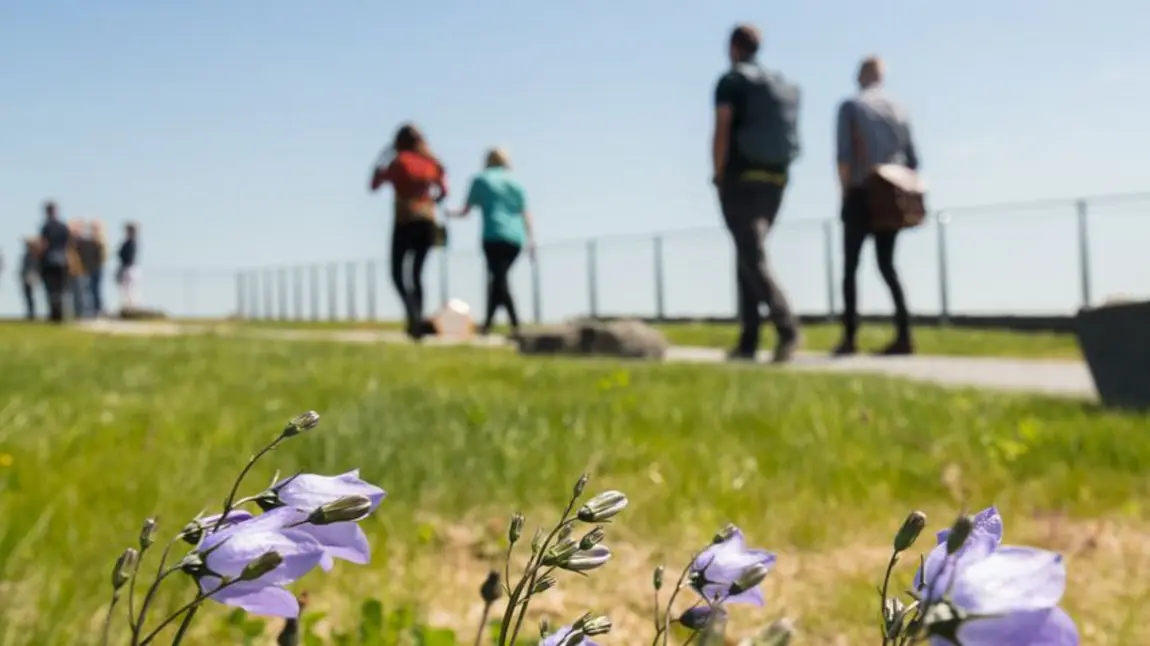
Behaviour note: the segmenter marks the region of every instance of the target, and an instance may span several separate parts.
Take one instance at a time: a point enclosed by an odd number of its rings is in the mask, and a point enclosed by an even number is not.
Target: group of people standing
[[[44,204],[44,219],[39,235],[25,239],[19,278],[26,307],[26,319],[37,319],[36,290],[39,285],[43,286],[50,321],[60,323],[69,318],[90,318],[104,316],[103,283],[107,258],[107,245],[103,224],[98,220],[61,220],[55,202],[49,201]],[[137,225],[129,222],[125,227],[125,236],[117,255],[119,262],[115,277],[120,290],[121,310],[131,310],[137,305]]]
[[[778,73],[757,62],[762,37],[754,26],[736,26],[727,43],[731,68],[720,79],[714,93],[715,117],[712,146],[712,181],[735,248],[741,330],[730,359],[751,359],[756,357],[763,318],[759,307],[766,305],[778,336],[773,361],[788,362],[802,343],[799,322],[768,263],[765,240],[780,211],[792,162],[799,158],[799,90]],[[857,78],[860,92],[840,104],[836,129],[836,161],[840,191],[844,254],[842,338],[832,354],[845,357],[858,352],[857,271],[863,242],[873,237],[880,271],[895,304],[895,337],[879,354],[896,355],[913,353],[908,306],[893,260],[899,229],[917,224],[888,223],[908,215],[886,209],[883,168],[893,165],[917,179],[918,157],[906,112],[882,87],[883,63],[873,56],[862,63]],[[423,267],[431,248],[445,244],[446,229],[436,212],[449,195],[446,171],[414,124],[403,125],[376,164],[370,183],[371,192],[391,183],[396,194],[391,247],[391,274],[405,310],[408,334],[417,340],[431,330],[423,317]],[[522,185],[515,179],[506,151],[492,148],[486,156],[484,169],[473,178],[461,209],[447,211],[447,216],[464,217],[475,207],[483,216],[482,241],[488,280],[487,305],[481,333],[489,333],[497,310],[505,308],[514,334],[520,324],[507,277],[525,247],[534,259],[533,223]],[[893,210],[905,210],[901,197]]]
[[[424,317],[423,267],[431,249],[446,244],[447,229],[437,212],[448,196],[448,180],[444,167],[432,152],[424,136],[414,124],[405,124],[397,131],[391,144],[376,163],[369,186],[373,192],[390,183],[395,193],[390,265],[392,280],[404,306],[407,334],[417,340],[433,331]],[[487,152],[483,169],[472,180],[463,204],[459,209],[444,211],[447,217],[464,218],[475,208],[482,216],[482,242],[487,274],[487,306],[480,333],[489,334],[499,309],[506,311],[513,334],[518,333],[520,322],[510,286],[510,271],[525,248],[534,260],[534,228],[524,189],[511,170],[510,158],[504,149],[494,148]]]

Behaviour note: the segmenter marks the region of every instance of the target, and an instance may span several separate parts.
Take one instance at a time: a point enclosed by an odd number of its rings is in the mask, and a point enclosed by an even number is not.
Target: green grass
[[[1136,644],[1150,639],[1140,608],[1149,603],[1150,556],[1136,548],[1148,521],[1150,442],[1145,417],[1100,411],[1079,402],[938,388],[882,378],[789,373],[766,369],[530,359],[491,351],[199,337],[156,339],[97,337],[69,330],[3,326],[0,335],[0,592],[0,646],[89,643],[107,599],[111,561],[135,539],[142,518],[156,512],[169,533],[205,507],[217,505],[246,457],[273,436],[288,417],[311,407],[325,415],[320,429],[285,445],[252,475],[248,492],[266,485],[275,470],[337,473],[355,467],[391,494],[368,527],[376,554],[371,567],[343,565],[304,580],[316,606],[347,615],[368,595],[395,595],[468,625],[478,586],[496,554],[506,512],[523,508],[532,523],[552,517],[580,471],[592,473],[591,490],[616,487],[630,494],[633,503],[614,529],[620,557],[588,582],[560,581],[593,610],[613,612],[624,630],[648,593],[649,567],[658,559],[678,567],[694,545],[729,520],[739,524],[755,544],[781,552],[779,570],[769,579],[770,608],[797,615],[809,643],[873,643],[873,594],[891,534],[911,507],[926,510],[937,529],[965,499],[974,508],[997,502],[1006,517],[1008,538],[1073,551],[1096,519],[1107,519],[1107,540],[1073,558],[1066,606],[1094,631],[1085,644]],[[1036,515],[1056,511],[1070,519],[1053,535]],[[191,591],[182,585],[160,603],[169,609]],[[208,612],[204,626],[222,625],[223,612]],[[566,608],[556,622],[582,613],[583,606]],[[625,591],[635,605],[614,605]],[[638,643],[623,636],[603,643]]]
[[[1073,335],[1068,333],[1024,332],[936,327],[920,327],[915,329],[915,340],[918,352],[930,355],[961,356],[989,356],[1035,358],[1080,359],[1081,355]],[[657,324],[673,344],[693,346],[728,348],[734,344],[738,332],[736,325],[701,323]],[[241,324],[246,326],[304,329],[399,329],[398,324],[391,322],[328,322],[248,321]],[[813,324],[804,327],[804,348],[809,351],[827,352],[838,344],[841,332],[839,326],[828,324]],[[863,325],[860,331],[859,344],[864,351],[877,351],[891,340],[892,331],[887,325]],[[763,329],[762,348],[771,349],[775,339],[773,329]]]

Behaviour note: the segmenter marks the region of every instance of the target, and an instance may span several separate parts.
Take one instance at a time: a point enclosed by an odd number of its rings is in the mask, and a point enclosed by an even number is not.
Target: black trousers
[[[64,303],[65,293],[68,282],[68,272],[66,266],[46,266],[41,269],[41,276],[45,289],[48,301],[49,319],[53,322],[60,323],[64,322]]]
[[[36,317],[36,304],[34,291],[34,283],[27,280],[22,280],[22,290],[25,303],[27,320],[34,320]]]
[[[499,307],[505,308],[512,328],[519,328],[519,320],[510,287],[509,274],[521,251],[521,245],[500,241],[483,241],[483,250],[486,261],[488,278],[487,289],[487,308],[483,330],[490,330]]]
[[[425,262],[434,242],[435,230],[435,223],[426,219],[411,222],[397,223],[393,229],[390,260],[392,280],[403,305],[409,330],[419,330],[422,326],[424,306],[424,295],[422,275]]]
[[[873,237],[878,267],[881,275],[889,290],[895,307],[894,321],[899,339],[908,339],[910,333],[909,314],[904,292],[895,267],[894,258],[898,232],[874,232],[869,229],[868,196],[866,188],[853,188],[847,192],[842,206],[844,270],[843,283],[843,302],[844,308],[842,320],[845,341],[855,341],[859,326],[859,318],[857,300],[857,273],[862,247],[867,237]]]
[[[762,322],[760,306],[766,303],[772,321],[782,341],[793,339],[797,335],[798,325],[787,299],[770,267],[766,253],[765,238],[773,226],[781,206],[785,186],[773,182],[732,180],[725,183],[720,190],[720,201],[724,219],[735,245],[738,297],[742,327],[737,349],[747,352],[757,350]]]

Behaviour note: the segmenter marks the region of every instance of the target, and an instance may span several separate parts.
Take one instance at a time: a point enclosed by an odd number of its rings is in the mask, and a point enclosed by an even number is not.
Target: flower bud
[[[308,516],[307,522],[316,525],[325,525],[334,523],[360,520],[371,511],[371,500],[365,496],[359,495],[353,495],[341,498],[319,507]]]
[[[142,527],[139,537],[140,551],[146,551],[154,542],[154,536],[157,526],[155,518],[148,517],[145,521]]]
[[[116,561],[113,569],[111,581],[113,590],[117,591],[125,585],[130,580],[132,572],[138,562],[139,554],[135,548],[127,548]]]
[[[591,612],[586,612],[578,618],[572,625],[573,630],[577,632],[581,632],[583,627],[592,617]]]
[[[738,530],[738,529],[734,524],[729,524],[715,534],[712,540],[712,544],[720,544],[725,542],[731,538]]]
[[[665,569],[663,565],[658,565],[653,572],[653,586],[656,591],[660,590],[663,586]]]
[[[566,541],[573,534],[573,528],[571,523],[565,523],[559,527],[556,533],[555,540],[558,542]]]
[[[193,546],[198,545],[203,535],[204,528],[200,522],[196,521],[191,521],[185,525],[180,534],[181,539],[185,542]]]
[[[582,495],[587,484],[589,479],[588,475],[585,473],[580,476],[573,488],[573,498],[577,498]]]
[[[581,550],[589,550],[603,541],[605,537],[605,532],[601,526],[598,526],[584,535],[579,542],[579,546]]]
[[[500,581],[500,576],[498,570],[491,570],[482,584],[480,590],[482,600],[487,604],[491,604],[498,600],[502,595],[502,587]]]
[[[515,544],[521,536],[525,521],[524,515],[516,513],[512,515],[509,523],[508,532],[509,544]]]
[[[531,594],[539,594],[554,587],[557,582],[553,575],[545,575],[536,581],[531,591]]]
[[[588,620],[583,624],[582,633],[587,636],[595,636],[609,633],[612,628],[612,624],[609,618],[604,616],[600,616]]]
[[[250,562],[242,570],[238,578],[242,581],[253,581],[267,574],[282,564],[283,560],[282,556],[274,550],[266,552]]]
[[[550,624],[547,618],[545,617],[540,620],[539,626],[540,636],[542,638],[546,638],[550,632]]]
[[[541,528],[537,528],[533,536],[531,544],[532,553],[537,553],[541,549],[544,537],[543,533]]]
[[[541,560],[544,566],[556,566],[563,563],[574,554],[578,551],[578,544],[570,539],[566,539],[549,548],[547,552]]]
[[[795,631],[794,623],[789,618],[780,618],[773,623],[760,635],[759,640],[755,642],[764,646],[788,646]]]
[[[946,549],[948,555],[952,555],[959,551],[968,539],[973,531],[974,527],[973,518],[964,514],[956,520],[946,541]]]
[[[286,425],[281,434],[282,437],[292,437],[306,431],[314,429],[319,423],[320,418],[319,414],[314,411],[308,411],[295,417]]]
[[[618,491],[606,491],[595,496],[580,508],[577,515],[582,522],[600,522],[611,518],[627,507],[628,499],[624,494]]]
[[[602,545],[597,545],[588,550],[580,550],[569,556],[566,560],[557,564],[563,569],[576,572],[584,572],[596,569],[607,563],[611,555],[610,549]]]
[[[913,511],[907,517],[894,538],[894,551],[902,553],[912,547],[925,527],[927,520],[925,514],[920,511]]]
[[[739,575],[730,587],[729,593],[733,596],[754,588],[761,584],[769,572],[769,568],[765,565],[761,563],[755,563],[742,570]]]
[[[711,606],[707,605],[701,605],[690,608],[682,613],[679,618],[679,623],[689,630],[698,631],[704,628],[710,619],[713,613]]]

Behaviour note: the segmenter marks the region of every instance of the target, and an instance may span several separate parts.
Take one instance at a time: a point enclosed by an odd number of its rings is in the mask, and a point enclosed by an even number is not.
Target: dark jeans
[[[88,298],[89,294],[88,279],[86,275],[71,276],[69,280],[68,290],[70,294],[72,307],[72,316],[77,319],[86,317],[88,313]]]
[[[504,241],[483,241],[483,250],[486,261],[488,277],[487,304],[486,318],[483,327],[484,331],[490,330],[498,309],[502,307],[506,310],[511,326],[516,329],[519,327],[519,320],[511,292],[509,280],[510,271],[521,252],[521,246]]]
[[[779,334],[780,341],[791,341],[798,333],[798,324],[785,295],[771,271],[766,254],[765,239],[774,223],[781,205],[785,186],[768,182],[730,181],[724,184],[720,192],[720,200],[724,219],[733,239],[736,256],[738,297],[742,328],[737,349],[746,353],[758,348],[762,319],[760,305],[765,303],[769,309],[770,317]]]
[[[90,312],[94,315],[102,315],[104,312],[102,294],[102,278],[103,276],[102,269],[97,269],[88,275],[89,302]]]
[[[64,303],[65,293],[68,282],[68,275],[67,268],[63,266],[47,266],[42,268],[41,275],[48,301],[49,319],[54,322],[61,324],[64,320]]]
[[[26,310],[26,318],[33,321],[36,317],[36,304],[34,290],[34,283],[26,280],[21,280]]]
[[[409,331],[418,331],[422,327],[424,300],[422,274],[425,262],[434,242],[435,226],[433,222],[422,220],[394,225],[391,248],[391,272],[393,282],[403,304]]]
[[[873,236],[878,267],[881,275],[888,287],[895,307],[895,325],[899,339],[908,339],[910,333],[909,314],[904,293],[894,263],[894,256],[898,232],[872,232],[868,225],[868,196],[865,188],[850,189],[843,201],[842,210],[844,254],[843,300],[844,308],[842,321],[845,341],[851,342],[855,340],[859,326],[859,318],[857,304],[857,272],[863,244],[868,236]]]

